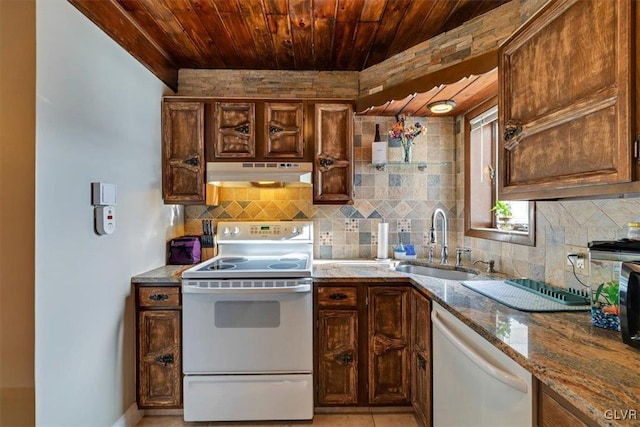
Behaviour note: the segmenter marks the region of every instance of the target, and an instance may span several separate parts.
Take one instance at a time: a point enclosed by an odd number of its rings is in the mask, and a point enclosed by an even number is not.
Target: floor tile
[[[308,421],[288,422],[235,422],[231,423],[227,422],[187,422],[183,421],[182,416],[145,416],[137,425],[137,427],[290,427],[300,427],[304,426],[321,427],[419,427],[413,414],[409,413],[379,414],[370,414],[316,414],[312,423]]]
[[[182,416],[145,416],[135,427],[182,427],[185,425]],[[208,425],[205,422],[204,426]]]
[[[314,427],[374,427],[373,419],[370,414],[316,414],[311,425]],[[292,426],[297,426],[297,424],[292,424]]]
[[[417,427],[419,426],[414,416],[414,414],[410,413],[404,414],[373,414],[373,418],[375,427]]]

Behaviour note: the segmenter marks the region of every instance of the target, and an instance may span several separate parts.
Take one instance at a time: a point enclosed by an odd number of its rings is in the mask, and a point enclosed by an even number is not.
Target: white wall
[[[36,419],[39,426],[109,426],[114,424],[135,401],[133,307],[130,276],[164,264],[166,240],[183,232],[182,208],[162,205],[161,196],[161,138],[160,107],[161,95],[171,93],[162,83],[65,0],[37,1],[36,202]],[[93,229],[90,183],[97,180],[118,185],[117,232],[110,236],[98,236]]]

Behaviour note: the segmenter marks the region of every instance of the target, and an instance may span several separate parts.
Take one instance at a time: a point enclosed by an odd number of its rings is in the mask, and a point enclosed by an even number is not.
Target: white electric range
[[[182,275],[183,323],[184,421],[308,420],[313,418],[312,358],[313,314],[312,294],[313,228],[309,221],[241,222],[218,222],[218,256],[186,270]]]

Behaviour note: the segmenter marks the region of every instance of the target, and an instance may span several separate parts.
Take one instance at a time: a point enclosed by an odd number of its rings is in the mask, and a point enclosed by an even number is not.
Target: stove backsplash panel
[[[283,188],[267,189],[232,187],[221,187],[221,206],[186,206],[185,211],[185,230],[187,234],[202,234],[202,219],[275,220],[312,219],[314,223],[314,258],[370,258],[376,255],[378,223],[384,218],[389,224],[389,254],[400,240],[405,244],[414,244],[418,257],[424,257],[427,244],[431,212],[438,207],[445,209],[450,217],[450,247],[458,246],[455,238],[458,225],[456,220],[455,151],[454,122],[452,117],[436,118],[407,118],[407,123],[419,121],[426,125],[427,133],[416,138],[412,151],[412,161],[432,163],[423,171],[419,171],[417,165],[391,165],[381,172],[371,165],[371,144],[374,138],[375,124],[379,124],[383,140],[396,121],[394,117],[356,117],[354,122],[355,152],[355,196],[353,205],[312,205],[312,188]],[[388,157],[390,161],[401,161],[403,149],[393,141],[389,144]]]

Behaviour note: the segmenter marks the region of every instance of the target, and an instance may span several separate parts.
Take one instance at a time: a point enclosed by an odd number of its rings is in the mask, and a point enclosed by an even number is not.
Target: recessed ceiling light
[[[432,113],[437,114],[442,114],[447,113],[453,110],[456,106],[455,101],[451,100],[442,100],[436,101],[431,103],[426,106]]]

